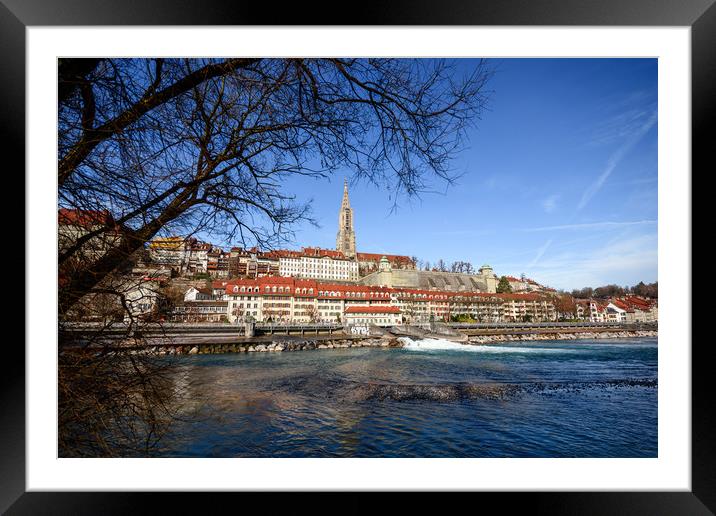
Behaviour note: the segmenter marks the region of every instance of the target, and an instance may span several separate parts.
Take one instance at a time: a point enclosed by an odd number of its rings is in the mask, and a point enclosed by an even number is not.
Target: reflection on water
[[[200,417],[177,423],[156,455],[207,457],[655,457],[657,453],[657,339],[611,340],[549,341],[454,348],[441,341],[399,349],[367,348],[294,352],[182,356],[183,366],[177,377],[189,394],[185,413],[200,413]]]

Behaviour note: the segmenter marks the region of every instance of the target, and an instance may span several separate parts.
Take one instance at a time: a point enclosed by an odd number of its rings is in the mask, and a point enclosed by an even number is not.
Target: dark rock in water
[[[412,400],[441,401],[454,401],[464,399],[506,399],[515,395],[519,392],[519,386],[508,384],[499,385],[477,384],[460,384],[410,385],[370,384],[363,386],[358,390],[364,395],[363,400],[393,400],[397,401]]]
[[[617,379],[615,380],[603,380],[580,382],[562,382],[546,383],[538,382],[530,384],[525,384],[520,387],[524,392],[538,394],[550,394],[558,392],[573,393],[579,393],[588,390],[601,390],[617,388],[639,387],[646,388],[654,388],[658,387],[658,379]]]
[[[505,400],[526,394],[533,394],[550,396],[562,393],[578,394],[586,390],[601,390],[606,392],[610,389],[635,387],[644,388],[653,388],[657,386],[657,379],[628,379],[580,382],[540,382],[520,384],[484,383],[405,384],[379,383],[367,383],[351,381],[337,375],[326,376],[302,376],[287,378],[271,384],[269,388],[281,391],[298,392],[315,398],[340,399],[352,402],[375,401],[426,401],[449,402],[468,399]]]

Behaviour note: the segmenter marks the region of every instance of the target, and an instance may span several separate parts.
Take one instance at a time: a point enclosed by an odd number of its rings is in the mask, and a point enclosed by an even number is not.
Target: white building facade
[[[305,279],[312,279],[326,281],[341,281],[350,282],[359,280],[359,269],[357,260],[347,258],[341,252],[317,248],[304,248],[300,251],[278,251],[274,252],[279,256],[279,275]]]

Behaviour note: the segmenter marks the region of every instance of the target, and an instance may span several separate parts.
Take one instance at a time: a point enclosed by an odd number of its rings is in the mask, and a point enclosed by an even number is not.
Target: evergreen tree
[[[497,288],[497,293],[512,293],[512,288],[506,276],[502,276],[499,281]]]

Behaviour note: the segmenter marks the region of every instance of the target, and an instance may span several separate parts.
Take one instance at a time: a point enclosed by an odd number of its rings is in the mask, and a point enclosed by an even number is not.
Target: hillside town
[[[332,323],[389,326],[429,321],[464,322],[521,322],[586,321],[594,323],[657,322],[658,304],[656,299],[632,295],[577,299],[524,276],[498,276],[487,263],[476,270],[471,266],[420,268],[415,257],[357,251],[353,210],[350,203],[348,186],[345,182],[339,212],[336,248],[304,247],[298,250],[231,247],[227,249],[191,237],[171,236],[154,238],[114,280],[114,288],[124,288],[125,311],[112,306],[90,312],[78,311],[68,314],[69,319],[87,321],[117,317],[172,322],[240,323],[248,321],[282,324]],[[60,254],[79,243],[85,258],[96,259],[111,248],[123,228],[114,222],[109,212],[60,209],[58,214]],[[99,236],[83,239],[98,228],[105,228]],[[103,304],[99,295],[95,305]],[[60,288],[64,282],[60,270]]]

